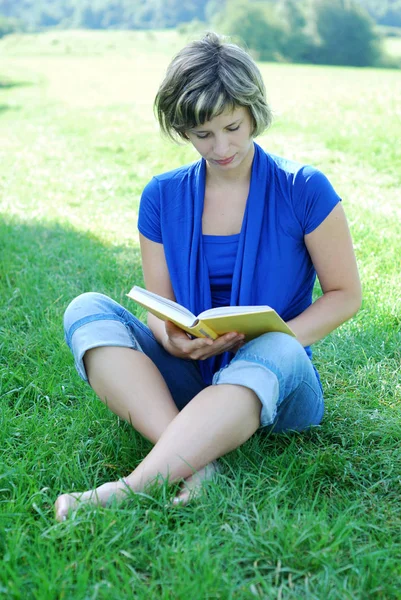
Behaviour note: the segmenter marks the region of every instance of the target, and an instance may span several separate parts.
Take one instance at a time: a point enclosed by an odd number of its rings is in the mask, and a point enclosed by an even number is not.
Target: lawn
[[[139,495],[121,508],[82,509],[66,523],[55,523],[52,506],[59,492],[85,489],[129,473],[151,446],[127,425],[109,412],[78,377],[63,339],[62,315],[71,298],[84,291],[100,291],[135,310],[125,293],[142,279],[136,224],[138,201],[142,189],[152,176],[195,159],[194,150],[161,140],[152,112],[152,100],[169,59],[186,40],[175,33],[56,32],[38,35],[10,36],[0,41],[0,441],[0,596],[10,600],[209,599],[295,599],[337,600],[397,599],[401,598],[401,334],[400,311],[401,283],[401,91],[399,71],[271,64],[260,65],[276,118],[273,127],[258,142],[269,151],[322,168],[341,195],[353,235],[364,291],[363,307],[355,318],[315,346],[315,358],[325,389],[327,411],[322,425],[306,434],[257,436],[222,460],[222,474],[192,506],[167,508],[169,490],[163,487],[152,496]]]

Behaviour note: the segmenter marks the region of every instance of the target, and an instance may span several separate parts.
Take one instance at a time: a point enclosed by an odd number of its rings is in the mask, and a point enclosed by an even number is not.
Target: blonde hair
[[[210,31],[200,40],[189,43],[174,57],[167,70],[166,75],[158,90],[154,105],[155,113],[163,133],[175,141],[177,136],[186,140],[185,132],[189,129],[199,126],[217,116],[227,109],[232,110],[239,107],[248,107],[253,123],[252,137],[259,135],[271,124],[272,114],[267,102],[264,83],[260,72],[254,61],[247,52],[235,44],[227,42],[224,38]]]

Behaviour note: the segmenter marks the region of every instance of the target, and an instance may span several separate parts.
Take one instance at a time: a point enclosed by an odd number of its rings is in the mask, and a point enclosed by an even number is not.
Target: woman
[[[200,161],[153,178],[142,194],[138,221],[145,284],[148,289],[183,304],[196,314],[212,306],[268,304],[276,309],[294,331],[298,339],[281,333],[268,333],[248,343],[235,331],[215,339],[192,339],[171,323],[165,323],[149,314],[148,328],[117,303],[100,294],[85,294],[73,300],[65,314],[66,339],[74,355],[78,371],[113,412],[130,422],[132,426],[155,445],[146,457],[128,477],[82,493],[64,494],[56,501],[56,518],[61,520],[80,503],[106,504],[110,498],[125,499],[129,490],[140,491],[159,477],[185,481],[175,501],[185,503],[203,478],[213,475],[216,459],[245,443],[261,426],[273,431],[302,430],[320,423],[323,415],[323,398],[320,380],[311,360],[310,346],[355,314],[361,303],[360,283],[350,235],[340,199],[324,175],[312,167],[299,165],[266,153],[253,140],[270,124],[271,118],[261,74],[249,54],[209,32],[202,40],[188,44],[172,61],[154,102],[162,132],[189,141],[201,155]],[[317,274],[324,294],[312,304],[312,289]]]

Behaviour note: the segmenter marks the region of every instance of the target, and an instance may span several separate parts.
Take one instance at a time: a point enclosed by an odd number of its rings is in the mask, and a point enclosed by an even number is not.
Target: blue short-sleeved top
[[[212,308],[230,305],[232,282],[240,234],[222,236],[218,235],[202,235],[202,243],[208,268],[212,303]]]

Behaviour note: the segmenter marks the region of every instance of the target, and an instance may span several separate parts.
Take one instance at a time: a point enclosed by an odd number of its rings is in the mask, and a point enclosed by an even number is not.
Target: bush
[[[300,2],[297,0],[281,0],[277,6],[277,17],[281,25],[284,34],[281,40],[281,49],[284,56],[287,60],[294,62],[308,62],[316,44],[311,33],[309,25],[310,15],[304,2]]]
[[[315,53],[315,62],[336,65],[365,66],[372,66],[379,63],[381,54],[380,43],[380,38],[377,32],[373,21],[362,7],[352,1],[338,0],[315,0],[315,20],[316,30],[320,41]]]
[[[220,30],[224,30],[228,34],[240,38],[254,53],[258,59],[265,61],[282,60],[282,42],[284,35],[284,30],[280,26],[276,17],[273,11],[269,10],[269,6],[265,9],[255,4],[247,2],[247,0],[238,0],[231,3],[228,9],[220,14],[217,23]]]
[[[20,26],[17,20],[15,19],[7,18],[0,15],[0,38],[20,30]]]

